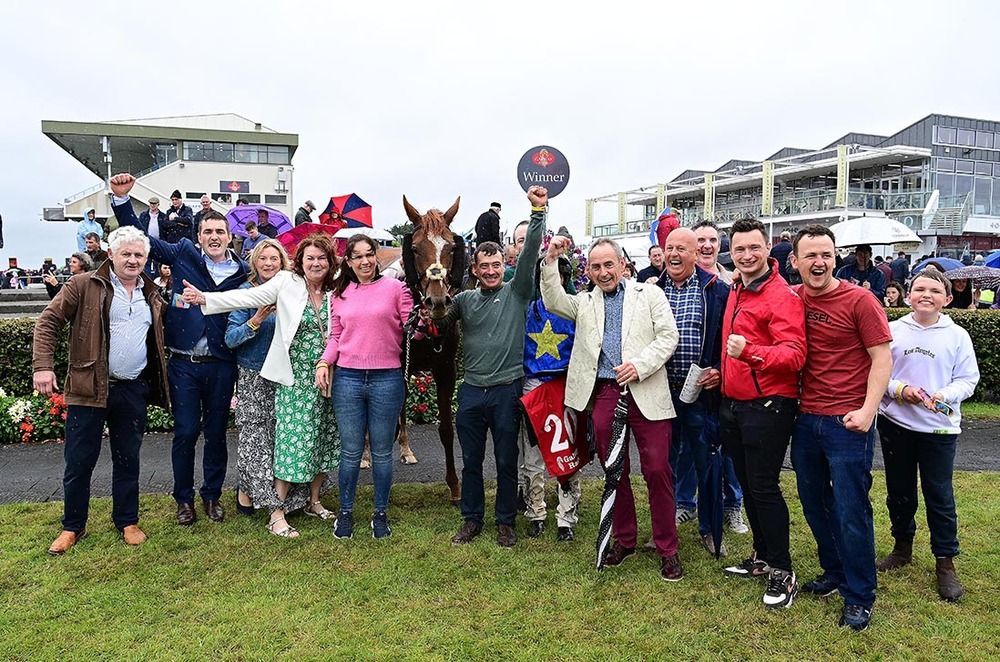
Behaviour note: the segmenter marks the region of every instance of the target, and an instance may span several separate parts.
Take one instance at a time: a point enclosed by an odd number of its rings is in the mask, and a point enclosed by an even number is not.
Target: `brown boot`
[[[147,541],[147,536],[140,528],[138,525],[130,525],[123,528],[122,531],[122,535],[125,543],[131,546],[137,546],[141,545]]]
[[[86,536],[86,531],[75,532],[63,530],[48,549],[48,555],[58,556],[64,554],[68,551],[78,542]]]
[[[964,589],[957,576],[952,558],[939,557],[936,560],[937,591],[941,599],[951,602],[957,602],[964,594]]]
[[[898,569],[912,562],[912,540],[904,540],[896,539],[893,550],[884,558],[877,563],[877,571],[890,571]]]

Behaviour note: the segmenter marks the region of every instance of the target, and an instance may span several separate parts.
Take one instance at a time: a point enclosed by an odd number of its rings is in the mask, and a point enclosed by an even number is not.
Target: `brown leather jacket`
[[[108,356],[110,343],[110,311],[113,294],[113,287],[110,278],[112,262],[108,259],[97,270],[74,276],[66,283],[37,320],[33,336],[33,372],[54,370],[54,352],[63,326],[70,323],[69,369],[64,388],[67,404],[106,408],[109,378]],[[169,394],[163,336],[163,308],[165,304],[152,280],[142,273],[142,291],[151,309],[152,323],[147,338],[147,365],[142,374],[149,386],[149,404],[169,407]]]

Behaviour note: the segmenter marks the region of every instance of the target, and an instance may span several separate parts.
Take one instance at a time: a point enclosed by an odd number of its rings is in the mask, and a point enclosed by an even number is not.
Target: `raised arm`
[[[127,173],[122,173],[113,176],[109,181],[112,194],[112,208],[121,227],[130,226],[138,228],[148,235],[147,228],[143,228],[137,217],[130,201],[129,194],[136,181],[135,177]],[[171,244],[155,237],[148,237],[150,242],[150,258],[157,262],[173,265],[181,249],[180,244]]]
[[[553,238],[550,244],[548,253],[541,269],[541,281],[540,286],[543,303],[548,311],[571,321],[575,321],[579,303],[577,296],[571,296],[564,291],[558,271],[558,256],[561,252],[559,246],[560,240],[568,245],[568,240],[558,236]],[[557,246],[553,247],[554,242]]]
[[[525,300],[530,300],[536,287],[533,281],[535,267],[545,229],[545,219],[547,199],[547,191],[544,187],[534,186],[529,188],[527,196],[532,205],[529,225],[525,237],[525,242],[518,259],[511,285],[515,293]]]

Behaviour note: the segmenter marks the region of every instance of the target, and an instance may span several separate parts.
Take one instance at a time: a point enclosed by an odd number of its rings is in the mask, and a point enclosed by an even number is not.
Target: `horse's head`
[[[416,291],[419,297],[415,304],[423,306],[432,318],[439,319],[445,316],[452,301],[452,294],[460,288],[465,268],[465,250],[461,237],[451,232],[450,225],[459,210],[459,197],[445,213],[433,208],[421,215],[403,195],[404,211],[415,229],[408,242],[404,242],[403,258],[407,284]]]

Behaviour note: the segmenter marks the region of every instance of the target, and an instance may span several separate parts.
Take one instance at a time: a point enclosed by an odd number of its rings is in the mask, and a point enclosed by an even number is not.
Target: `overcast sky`
[[[446,207],[459,195],[463,196],[456,228],[465,230],[494,198],[503,202],[502,225],[510,227],[526,214],[528,204],[515,179],[517,160],[528,147],[551,143],[567,155],[572,171],[569,186],[551,205],[550,223],[582,234],[585,199],[671,179],[686,167],[714,169],[730,158],[761,159],[783,146],[818,148],[849,131],[891,133],[932,112],[1000,120],[998,10],[994,2],[703,2],[606,2],[593,9],[581,2],[367,2],[5,2],[0,10],[0,143],[3,159],[0,198],[6,244],[0,259],[16,254],[23,266],[37,266],[44,254],[61,258],[73,251],[75,224],[41,223],[40,210],[99,181],[40,132],[41,119],[81,121],[234,112],[301,138],[296,158],[295,203],[355,191],[372,204],[377,228],[402,221],[401,194],[419,208]],[[614,206],[608,206],[601,220],[614,221]]]

